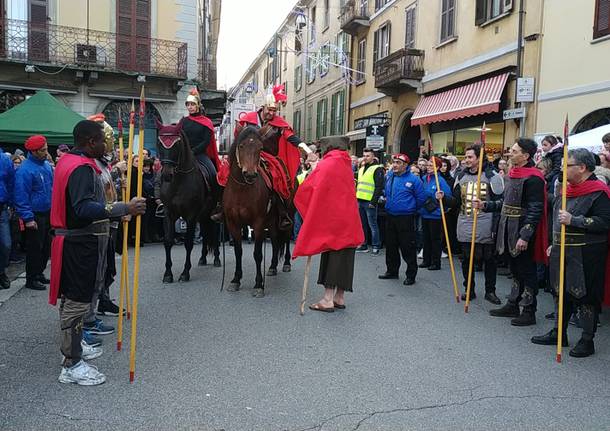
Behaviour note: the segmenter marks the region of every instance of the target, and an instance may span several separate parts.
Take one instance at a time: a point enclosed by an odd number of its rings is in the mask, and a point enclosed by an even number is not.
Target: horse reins
[[[180,145],[178,155],[178,161],[176,162],[170,159],[159,159],[163,165],[163,162],[177,166],[176,167],[175,172],[177,173],[186,174],[192,172],[196,166],[192,166],[189,170],[183,170],[179,169],[180,163],[182,159],[182,153],[183,149]],[[164,148],[168,149],[172,148],[166,148],[161,139],[161,136],[177,136],[177,138],[174,142],[174,144],[179,140],[182,142],[180,135],[160,135],[158,138],[162,144]]]

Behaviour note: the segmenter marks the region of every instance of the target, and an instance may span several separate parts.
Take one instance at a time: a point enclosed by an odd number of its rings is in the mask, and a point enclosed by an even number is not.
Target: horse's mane
[[[229,153],[230,158],[236,158],[236,150],[238,145],[244,140],[254,135],[256,139],[260,140],[259,130],[257,127],[249,125],[243,128],[235,139],[233,143],[230,148]]]

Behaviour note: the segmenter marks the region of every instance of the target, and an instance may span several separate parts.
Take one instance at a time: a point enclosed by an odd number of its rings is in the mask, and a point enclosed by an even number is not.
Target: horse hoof
[[[233,282],[229,284],[227,288],[227,291],[231,292],[235,292],[239,291],[240,287],[240,283],[233,283]]]
[[[203,257],[201,257],[198,262],[198,266],[206,266],[207,264],[207,259]]]
[[[267,271],[267,276],[276,276],[277,274],[277,269],[275,268],[269,268],[268,273]]]
[[[221,262],[219,258],[215,258],[214,261],[213,266],[216,267],[222,267]]]
[[[186,273],[182,273],[179,278],[179,282],[188,282],[190,279],[190,274]]]
[[[291,272],[291,265],[287,264],[285,265],[283,265],[282,271],[285,272]]]
[[[173,283],[174,279],[172,274],[166,274],[168,275],[164,275],[163,279],[163,283]]]
[[[264,289],[262,288],[254,288],[252,292],[252,296],[255,298],[262,298],[265,296]]]

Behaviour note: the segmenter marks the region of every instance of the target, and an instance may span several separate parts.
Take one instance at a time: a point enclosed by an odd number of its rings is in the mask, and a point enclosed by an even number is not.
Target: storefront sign
[[[366,147],[371,149],[378,150],[384,149],[385,145],[385,136],[387,132],[387,127],[378,125],[371,125],[366,128]]]
[[[358,129],[365,128],[371,125],[381,125],[389,123],[389,117],[388,112],[382,112],[384,113],[379,113],[375,115],[370,116],[357,119],[354,122],[354,129]]]
[[[507,120],[525,118],[526,114],[526,110],[525,107],[520,107],[522,108],[511,109],[503,111],[503,120]]]
[[[517,78],[517,91],[516,102],[534,102],[534,93],[535,79],[532,77]]]

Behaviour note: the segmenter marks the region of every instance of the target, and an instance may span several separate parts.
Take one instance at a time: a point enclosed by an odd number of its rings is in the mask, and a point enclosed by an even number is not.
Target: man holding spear
[[[473,208],[481,209],[485,212],[500,212],[496,249],[500,255],[507,249],[510,255],[510,269],[513,276],[513,284],[508,301],[502,308],[490,310],[490,315],[498,317],[512,317],[511,324],[515,326],[527,326],[536,324],[535,314],[537,305],[536,297],[538,290],[538,284],[536,272],[536,262],[546,262],[547,235],[546,214],[546,188],[542,172],[534,167],[533,158],[537,150],[537,143],[530,139],[520,137],[510,149],[510,158],[513,167],[505,179],[504,198],[496,201],[485,201],[475,198],[472,202]],[[520,313],[520,306],[524,307]]]
[[[569,150],[565,175],[567,179],[566,210],[562,210],[562,197],[558,189],[555,195],[553,210],[553,244],[549,247],[550,261],[550,273],[552,286],[558,291],[559,287],[560,231],[561,225],[565,225],[565,265],[569,270],[565,271],[562,331],[562,345],[568,347],[567,328],[571,315],[580,309],[579,320],[582,330],[581,339],[568,354],[573,357],[588,357],[595,352],[593,339],[596,331],[599,313],[604,294],[605,274],[604,268],[608,268],[608,234],[610,227],[610,188],[597,178],[593,172],[595,168],[595,160],[593,154],[584,148]],[[532,344],[555,345],[558,341],[558,321],[553,329],[545,335],[531,337]],[[562,187],[558,182],[556,188]]]

